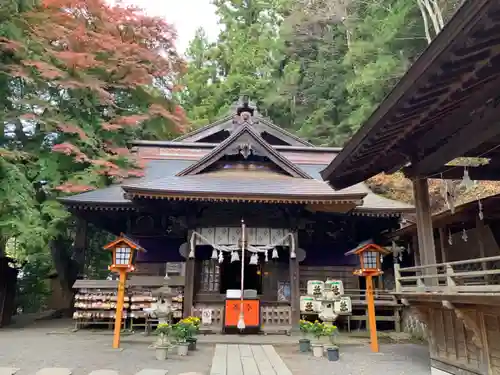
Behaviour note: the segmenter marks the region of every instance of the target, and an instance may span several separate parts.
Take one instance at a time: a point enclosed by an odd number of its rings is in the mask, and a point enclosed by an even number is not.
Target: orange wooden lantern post
[[[135,270],[134,264],[138,251],[145,251],[143,248],[122,234],[118,239],[104,246],[104,249],[112,251],[112,264],[107,268],[110,270],[119,274],[119,279],[114,328],[113,344],[113,348],[117,349],[120,345],[120,337],[124,303],[125,295],[125,285],[128,272],[131,272]]]
[[[354,275],[359,276],[364,276],[366,283],[366,299],[368,310],[368,318],[370,334],[370,344],[372,352],[379,352],[378,339],[377,334],[375,308],[373,286],[373,278],[382,274],[383,272],[381,268],[381,256],[391,253],[386,249],[369,241],[362,243],[352,250],[346,253],[345,255],[358,255],[359,259],[360,267],[353,272]]]

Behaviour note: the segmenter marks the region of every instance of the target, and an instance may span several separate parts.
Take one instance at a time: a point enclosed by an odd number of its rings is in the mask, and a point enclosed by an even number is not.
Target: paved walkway
[[[233,345],[217,344],[215,350],[211,368],[210,375],[292,375],[292,373],[280,357],[272,345]]]

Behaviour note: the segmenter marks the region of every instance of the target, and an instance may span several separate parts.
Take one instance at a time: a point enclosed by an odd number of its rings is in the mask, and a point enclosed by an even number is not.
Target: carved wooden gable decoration
[[[183,176],[199,174],[218,161],[226,155],[241,155],[245,160],[251,155],[264,157],[268,159],[289,176],[309,179],[313,178],[288,160],[265,141],[252,127],[250,123],[244,122],[232,135],[197,162],[177,174],[177,176]]]

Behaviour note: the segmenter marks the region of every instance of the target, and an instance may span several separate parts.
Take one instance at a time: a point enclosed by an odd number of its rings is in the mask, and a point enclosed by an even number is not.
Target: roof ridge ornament
[[[241,125],[245,123],[253,124],[258,122],[254,120],[254,116],[257,112],[255,103],[251,102],[248,95],[243,95],[237,103],[233,107],[236,113],[232,123],[236,124]]]

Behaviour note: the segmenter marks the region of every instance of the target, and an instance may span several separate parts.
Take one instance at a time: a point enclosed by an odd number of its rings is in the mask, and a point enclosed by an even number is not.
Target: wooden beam
[[[461,126],[466,123],[472,113],[478,109],[483,107],[491,98],[495,98],[498,94],[499,79],[498,78],[497,67],[495,71],[497,75],[493,80],[490,75],[485,78],[462,76],[462,80],[465,81],[457,91],[452,94],[454,96],[461,95],[442,108],[432,117],[425,117],[419,126],[421,137],[416,139],[422,140],[417,143],[413,137],[403,149],[413,147],[424,155],[433,150],[439,149],[442,145],[447,143],[447,138],[460,130]],[[460,70],[463,65],[457,65],[456,69]],[[477,69],[490,69],[482,67]],[[492,59],[499,60],[496,56]]]
[[[414,176],[426,176],[435,169],[436,165],[443,165],[454,159],[479,146],[490,139],[500,134],[500,127],[498,123],[499,109],[500,100],[494,100],[484,109],[484,113],[473,116],[467,124],[462,127],[455,135],[448,139],[447,143],[434,152],[415,163],[412,162],[411,174]]]

